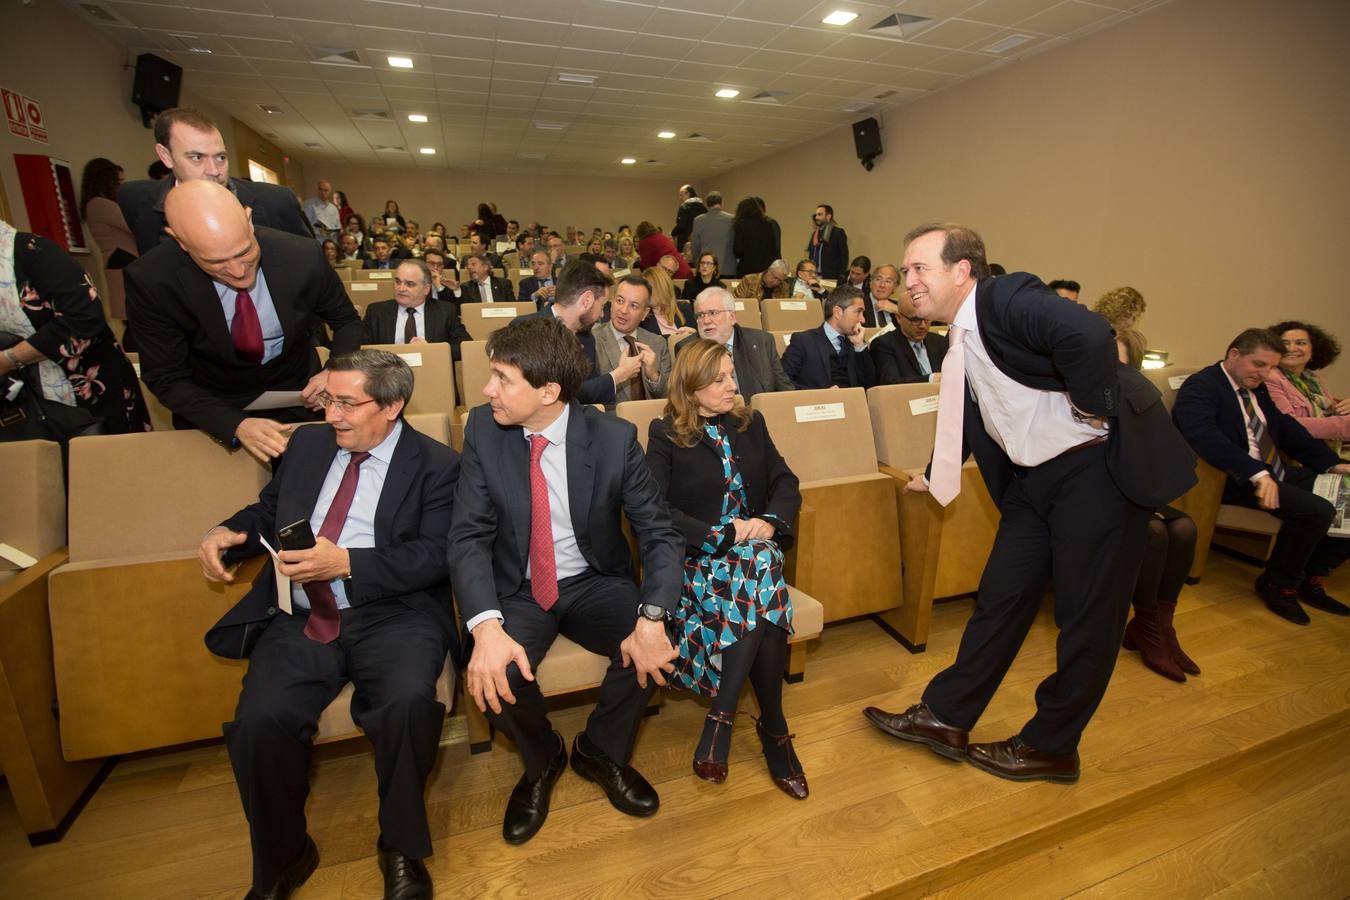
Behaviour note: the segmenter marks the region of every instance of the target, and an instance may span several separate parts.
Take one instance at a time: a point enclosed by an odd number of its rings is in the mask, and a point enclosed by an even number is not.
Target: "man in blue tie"
[[[863,325],[863,299],[860,290],[847,285],[834,288],[823,304],[824,323],[820,327],[794,334],[782,358],[783,370],[799,389],[819,389],[833,387],[871,387],[876,383],[874,367],[868,351]]]
[[[548,252],[543,250],[537,250],[529,257],[529,264],[533,274],[532,277],[521,279],[518,298],[520,302],[533,302],[539,309],[553,300],[556,292],[552,262]]]
[[[948,347],[948,337],[930,331],[931,322],[917,315],[914,306],[906,293],[897,299],[896,328],[872,340],[870,351],[879,384],[890,384],[932,382],[935,373],[940,372]]]

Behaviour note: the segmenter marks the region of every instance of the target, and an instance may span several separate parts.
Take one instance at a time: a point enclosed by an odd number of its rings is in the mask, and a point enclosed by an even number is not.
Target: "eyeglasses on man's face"
[[[376,401],[372,398],[362,401],[353,401],[334,397],[326,392],[320,392],[315,398],[320,407],[326,409],[333,407],[338,412],[344,415],[350,414],[356,408]]]
[[[699,321],[711,320],[730,311],[725,309],[717,309],[713,310],[708,310],[697,312],[695,318]]]

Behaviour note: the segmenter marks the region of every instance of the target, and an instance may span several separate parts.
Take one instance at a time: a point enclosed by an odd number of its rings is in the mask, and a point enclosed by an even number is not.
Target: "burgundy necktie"
[[[256,309],[248,291],[242,290],[237,293],[235,311],[231,326],[231,337],[234,348],[239,356],[246,361],[256,364],[262,362],[264,349],[262,332]]]
[[[416,315],[417,309],[408,307],[405,321],[404,338],[403,343],[410,345],[417,336]]]
[[[558,600],[558,589],[548,488],[541,464],[541,457],[549,442],[541,433],[529,436],[531,448],[530,471],[531,505],[531,522],[529,550],[532,592],[537,603],[547,612]]]
[[[310,603],[311,611],[304,633],[312,640],[322,643],[330,643],[338,636],[340,629],[340,618],[335,596],[329,582],[317,581],[305,583],[302,587]],[[367,452],[354,452],[351,456],[336,493],[321,525],[319,535],[334,544],[338,542],[356,491],[361,463],[371,455]]]
[[[642,400],[647,399],[643,374],[640,370],[634,381],[634,386],[633,391],[635,399]],[[625,335],[624,338],[630,351],[629,355],[635,357],[640,355],[636,339],[631,335]]]

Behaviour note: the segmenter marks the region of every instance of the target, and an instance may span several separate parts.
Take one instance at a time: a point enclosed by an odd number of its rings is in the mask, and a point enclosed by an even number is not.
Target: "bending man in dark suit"
[[[872,387],[876,382],[876,373],[869,353],[863,326],[863,297],[861,291],[851,286],[841,285],[832,290],[823,303],[824,324],[820,327],[794,334],[782,357],[783,370],[798,389],[820,389],[832,387]]]
[[[466,676],[469,695],[499,728],[511,736],[524,758],[525,772],[508,801],[502,835],[510,843],[527,842],[545,822],[552,788],[568,761],[566,742],[552,727],[534,672],[559,633],[612,661],[585,730],[572,741],[572,766],[579,775],[600,785],[617,810],[636,817],[656,813],[660,799],[650,784],[628,763],[647,701],[678,655],[667,637],[666,622],[682,590],[683,541],[648,470],[633,425],[574,402],[589,363],[574,338],[557,322],[533,316],[517,320],[488,339],[491,374],[484,391],[491,405],[474,407],[465,428],[463,465],[449,541],[451,575],[462,618],[474,641]],[[634,567],[620,524],[625,513],[640,548],[644,574],[640,591],[633,581]]]
[[[138,336],[142,380],[173,414],[176,427],[196,427],[231,448],[241,447],[263,462],[282,454],[294,423],[318,418],[317,397],[325,378],[311,339],[311,330],[319,321],[331,327],[333,354],[358,349],[361,339],[360,320],[335,271],[327,265],[316,242],[265,228],[254,229],[250,214],[224,187],[199,179],[180,185],[171,192],[165,207],[174,241],[157,247],[124,269],[128,315]],[[250,414],[244,408],[265,391],[300,392],[300,405]]]
[[[1178,496],[1194,482],[1194,458],[1170,422],[1157,390],[1141,375],[1118,362],[1113,333],[1105,320],[1050,293],[1035,277],[1021,273],[989,279],[983,242],[972,230],[958,225],[925,225],[908,234],[903,270],[906,287],[919,316],[952,323],[951,345],[942,377],[935,448],[928,482],[915,478],[906,489],[932,490],[934,500],[946,506],[961,488],[961,462],[971,450],[1002,518],[955,661],[930,682],[920,702],[901,714],[868,707],[865,716],[883,731],[1010,780],[1077,781],[1080,771],[1077,743],[1106,690],[1117,657],[1152,510]],[[1036,689],[1036,713],[1014,737],[994,743],[969,744],[968,737],[1016,656],[1038,612],[1048,582],[1053,584],[1058,635],[1056,671]]]
[[[250,659],[234,720],[224,725],[225,740],[250,829],[253,852],[252,897],[287,897],[318,865],[318,852],[307,832],[305,811],[310,753],[320,714],[349,680],[355,686],[350,712],[372,742],[380,795],[378,853],[387,897],[430,898],[432,885],[421,859],[432,854],[423,787],[435,761],[446,709],[436,698],[436,682],[450,649],[459,654],[447,583],[446,540],[460,461],[452,450],[417,432],[400,418],[414,387],[411,369],[393,353],[365,350],[332,358],[328,386],[319,396],[328,424],[299,430],[277,472],[258,500],[206,534],[198,551],[203,573],[213,581],[233,581],[226,567],[265,551],[260,538],[275,546],[277,528],[304,520],[317,537],[312,549],[281,551],[280,572],[291,579],[291,614],[278,614],[279,601],[270,562],[250,592],[207,633],[206,645],[219,656]]]
[[[710,339],[729,347],[732,353],[738,390],[747,403],[754,394],[767,391],[794,391],[795,386],[785,373],[772,335],[764,331],[741,326],[736,322],[735,299],[725,288],[710,287],[701,292],[693,303],[698,334],[687,337],[676,345],[676,352],[699,338]]]
[[[1186,378],[1177,394],[1172,414],[1177,427],[1199,456],[1228,475],[1223,502],[1270,511],[1282,523],[1264,572],[1256,579],[1255,590],[1272,612],[1302,626],[1311,622],[1299,602],[1336,615],[1350,615],[1350,608],[1325,593],[1325,578],[1350,555],[1350,539],[1327,535],[1336,510],[1329,502],[1311,491],[1317,473],[1350,473],[1350,468],[1322,441],[1311,437],[1299,422],[1283,413],[1272,401],[1264,381],[1285,352],[1279,335],[1260,329],[1247,329],[1232,341],[1223,360]],[[1299,462],[1300,466],[1286,467],[1280,455]]]
[[[939,372],[948,348],[948,337],[930,331],[931,322],[917,314],[911,301],[903,296],[899,299],[896,328],[873,339],[870,346],[870,353],[875,369],[878,384],[920,383],[933,381],[933,375]]]
[[[623,356],[612,371],[600,370],[595,338],[591,330],[604,316],[608,293],[614,282],[610,275],[597,269],[592,263],[574,259],[559,272],[554,300],[537,312],[519,318],[557,319],[574,334],[590,364],[589,371],[575,394],[578,403],[612,405],[616,402],[617,385],[628,382],[641,372],[645,356]]]
[[[394,275],[395,293],[393,300],[376,302],[367,307],[362,326],[364,344],[406,344],[444,342],[450,343],[453,360],[460,359],[460,342],[472,339],[462,324],[456,304],[431,302],[432,276],[426,264],[420,260],[407,260],[400,263]]]
[[[195,180],[207,180],[227,188],[243,206],[251,210],[254,224],[287,232],[313,240],[313,234],[303,215],[298,199],[288,188],[229,176],[228,156],[221,133],[212,120],[192,108],[174,108],[161,113],[155,120],[155,153],[172,174],[160,181],[147,180],[130,182],[119,188],[117,200],[142,256],[161,243],[172,242],[164,230],[167,223],[165,206],[169,192],[177,185]]]

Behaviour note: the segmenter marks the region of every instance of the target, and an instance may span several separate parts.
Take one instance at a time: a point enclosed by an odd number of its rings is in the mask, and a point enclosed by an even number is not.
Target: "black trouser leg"
[[[558,753],[544,699],[537,682],[523,678],[515,662],[507,666],[506,675],[515,703],[501,702],[502,713],[494,713],[489,706],[485,714],[491,723],[510,737],[521,753],[527,778],[534,780],[540,777],[549,762]],[[528,593],[528,583],[521,595],[502,599],[503,627],[508,636],[523,646],[532,671],[536,670],[557,636],[558,623],[553,610],[543,611]]]
[[[1350,555],[1350,540],[1330,537],[1326,533],[1334,516],[1334,509],[1329,502],[1310,491],[1316,474],[1304,468],[1290,468],[1279,488],[1279,508],[1268,511],[1282,522],[1266,566],[1265,575],[1272,584],[1281,587],[1297,588],[1307,575],[1327,575]],[[1224,501],[1258,509],[1254,492],[1247,486],[1230,482],[1225,490]]]

